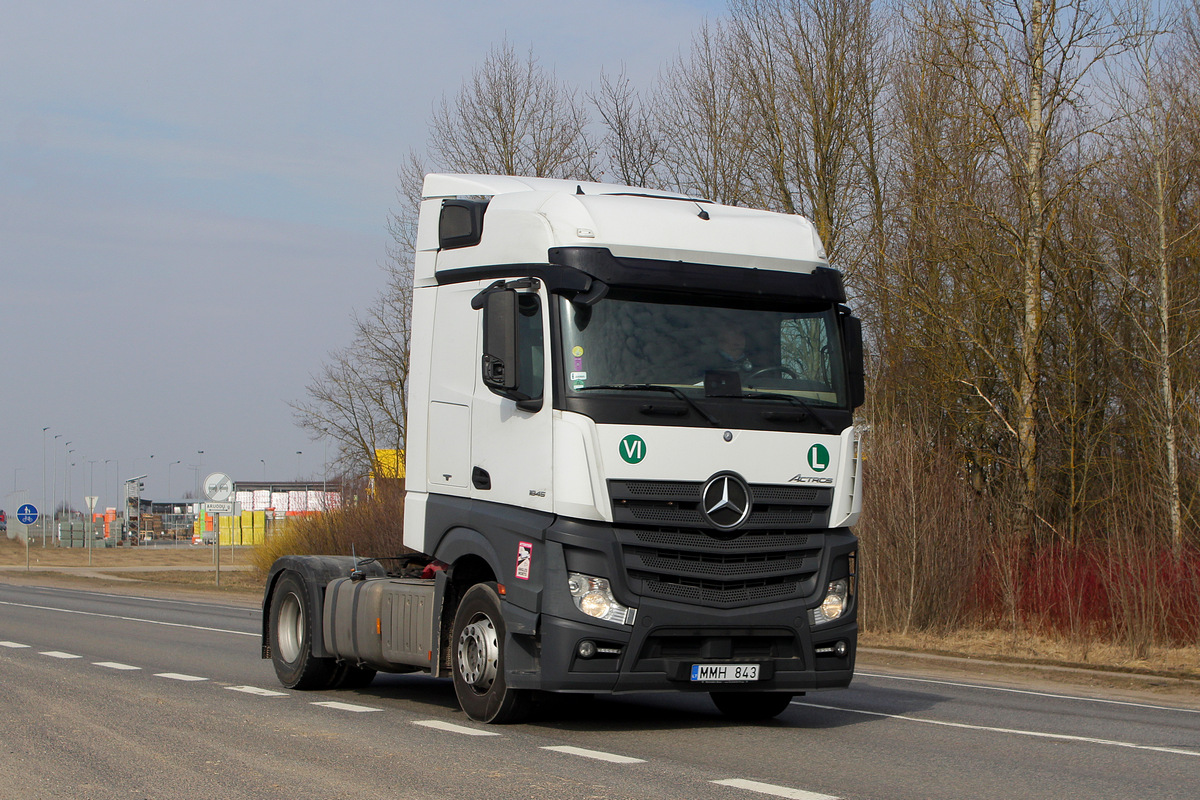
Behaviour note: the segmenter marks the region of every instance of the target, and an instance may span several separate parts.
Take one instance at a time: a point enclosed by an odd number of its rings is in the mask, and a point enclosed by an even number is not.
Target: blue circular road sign
[[[17,518],[19,522],[25,525],[33,524],[38,519],[38,512],[35,506],[31,504],[22,504],[17,511]]]

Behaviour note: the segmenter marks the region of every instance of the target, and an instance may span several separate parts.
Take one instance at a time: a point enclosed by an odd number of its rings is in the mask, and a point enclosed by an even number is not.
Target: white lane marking
[[[759,793],[795,800],[839,800],[832,796],[814,793],[802,790],[742,779],[726,779],[728,780],[712,781],[714,784],[743,789]]]
[[[118,662],[93,662],[94,665],[116,670],[127,671],[132,671],[141,670],[141,667],[125,664]]]
[[[1053,740],[1093,744],[1190,756],[1200,757],[1200,751],[1087,737],[1017,729],[1013,729],[936,720],[864,710],[830,706],[804,702],[793,701],[793,704],[819,709],[859,714],[946,727],[1008,734]]]
[[[51,657],[62,659],[77,659],[82,658],[82,656],[60,651],[44,651],[40,654]]]
[[[579,756],[614,763],[626,764],[639,763],[644,763],[644,759],[636,758],[570,746],[548,746],[541,749]]]
[[[188,606],[204,608],[240,611],[247,611],[261,616],[261,609],[254,607],[176,600],[167,598],[147,597],[98,592],[87,590],[76,590],[61,588],[51,590],[44,587],[30,587],[32,593],[42,594],[50,597],[66,595],[73,595],[88,598],[99,597],[134,602],[138,602],[159,607],[166,605]]]
[[[414,721],[413,724],[444,731],[466,735],[477,736],[501,736],[499,732],[476,729],[436,720],[422,720],[420,721]]]
[[[66,609],[5,601],[0,601],[0,605],[46,611],[135,622],[162,626],[214,632],[254,637],[261,637],[261,632],[245,632],[211,627],[161,621],[118,615],[103,614],[101,613]]]
[[[867,673],[855,670],[856,676],[948,686],[962,688],[1027,695],[1053,699],[1071,700],[1094,703],[1133,707],[1151,710],[1176,711],[1186,713],[1200,714],[1200,709],[1183,708],[1175,706],[1164,706],[1083,696],[1060,694],[959,682],[882,674]]]
[[[332,709],[360,713],[382,711],[382,708],[369,707],[360,705],[332,701],[328,702],[315,702],[311,704]]]
[[[289,696],[288,693],[262,688],[251,686],[227,686],[226,689],[233,691],[264,697],[284,697]]]
[[[0,641],[0,647],[12,648],[14,649],[29,648],[30,645],[15,642],[7,641]]]
[[[169,672],[155,674],[155,677],[159,677],[178,681],[189,682],[198,682],[207,681],[208,679],[203,677],[185,674]]]

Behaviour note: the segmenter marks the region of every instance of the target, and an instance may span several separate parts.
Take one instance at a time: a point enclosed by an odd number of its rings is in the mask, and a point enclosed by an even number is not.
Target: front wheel
[[[475,584],[465,593],[455,615],[453,631],[453,678],[456,695],[466,715],[476,721],[498,724],[516,722],[527,716],[531,703],[531,692],[508,688],[504,676],[505,660],[503,650],[506,632],[499,596],[494,583]]]
[[[713,702],[722,714],[733,719],[748,721],[771,719],[785,711],[793,698],[793,694],[764,692],[711,692],[710,695]]]

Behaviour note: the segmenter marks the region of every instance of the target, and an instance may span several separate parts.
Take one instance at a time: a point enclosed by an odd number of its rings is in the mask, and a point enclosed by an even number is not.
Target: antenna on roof
[[[702,207],[697,203],[699,210],[698,216],[703,220],[709,220],[710,216],[708,212]]]
[[[579,195],[583,195],[585,194],[583,190],[581,185],[577,184],[577,189],[576,194]]]

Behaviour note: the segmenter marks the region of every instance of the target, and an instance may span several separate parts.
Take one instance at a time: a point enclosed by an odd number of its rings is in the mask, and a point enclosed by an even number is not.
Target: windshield
[[[616,292],[590,307],[576,306],[563,298],[561,312],[567,392],[580,396],[648,389],[648,385],[672,387],[692,398],[735,397],[846,407],[844,369],[841,361],[836,312],[831,308],[802,310],[784,305],[754,308],[624,299]]]

